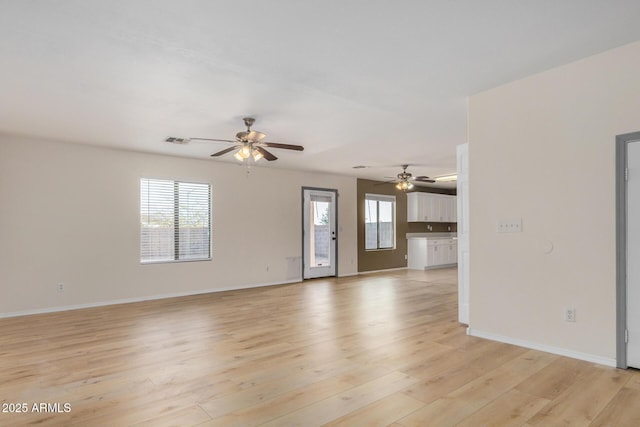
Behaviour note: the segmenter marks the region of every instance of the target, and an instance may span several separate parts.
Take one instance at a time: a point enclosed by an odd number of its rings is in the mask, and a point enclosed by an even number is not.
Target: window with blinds
[[[396,241],[395,238],[395,197],[393,196],[370,194],[365,194],[365,250],[390,249],[394,249]]]
[[[205,260],[211,260],[211,186],[207,183],[198,183],[156,179],[140,178],[140,263]]]

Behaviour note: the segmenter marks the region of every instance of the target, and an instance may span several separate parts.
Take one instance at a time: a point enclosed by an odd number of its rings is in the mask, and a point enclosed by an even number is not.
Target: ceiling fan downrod
[[[247,127],[247,131],[250,132],[251,129],[250,129],[253,124],[254,124],[255,120],[255,118],[250,117],[246,117],[242,119]]]

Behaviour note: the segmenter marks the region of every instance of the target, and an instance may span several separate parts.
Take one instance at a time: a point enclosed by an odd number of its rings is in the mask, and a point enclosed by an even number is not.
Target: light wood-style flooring
[[[1,426],[40,425],[81,426],[319,426],[640,426],[640,374],[467,336],[463,325],[457,322],[456,270],[446,269],[425,272],[403,270],[336,279],[317,279],[303,283],[5,319],[0,319],[0,399],[4,405],[27,403],[28,413],[0,413]],[[60,412],[32,413],[33,403],[58,403]],[[70,412],[64,412],[64,403],[70,404]]]

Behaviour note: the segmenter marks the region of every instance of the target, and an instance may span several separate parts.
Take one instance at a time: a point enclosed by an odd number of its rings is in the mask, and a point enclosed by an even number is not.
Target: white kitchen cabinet
[[[456,196],[431,193],[417,192],[407,193],[407,222],[445,222],[449,223],[456,222]]]
[[[428,222],[438,222],[440,217],[440,206],[439,199],[433,194],[423,192],[424,196],[422,196],[423,204],[424,220]]]
[[[435,222],[439,216],[439,211],[433,202],[432,198],[430,193],[416,192],[412,193],[407,193],[407,221],[412,222]]]
[[[440,238],[436,239],[422,238],[410,238],[408,241],[408,269],[425,269],[436,268],[454,265],[457,263],[457,243],[456,239],[450,238]]]
[[[453,222],[457,223],[457,204],[458,206],[457,200],[457,196],[451,196],[452,198],[452,221],[449,222]]]
[[[449,265],[453,264],[457,264],[457,240],[455,239],[448,239],[449,241],[446,245],[446,249],[443,250],[446,254],[445,258],[446,258],[445,262],[444,263]]]
[[[448,195],[434,195],[438,197],[439,217],[439,222],[447,222],[449,223],[456,222],[456,196]]]
[[[456,196],[447,195],[447,209],[446,222],[455,222],[457,221],[456,217],[457,203]]]
[[[442,265],[446,263],[446,257],[447,253],[443,244],[439,241],[427,240],[427,257],[425,265],[425,268],[431,268],[436,267]]]
[[[419,195],[420,193],[406,193],[407,201],[407,222],[416,222],[423,221],[422,216],[422,209],[420,205],[422,201]]]
[[[407,250],[408,260],[407,267],[410,269],[416,269],[421,270],[426,268],[427,258],[427,239],[423,238],[412,238],[407,241],[408,245]]]
[[[430,199],[430,203],[433,208],[432,216],[433,220],[431,221],[440,222],[444,222],[444,217],[446,214],[446,199],[442,195],[438,194],[431,194],[427,197]]]

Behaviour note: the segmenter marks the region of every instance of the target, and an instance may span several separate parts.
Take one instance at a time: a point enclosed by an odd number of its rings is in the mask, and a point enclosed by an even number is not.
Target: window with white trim
[[[395,196],[369,194],[365,194],[365,250],[387,249],[391,249],[395,248],[395,205],[396,201]]]
[[[206,260],[211,260],[211,184],[158,179],[141,178],[140,183],[140,263]]]

